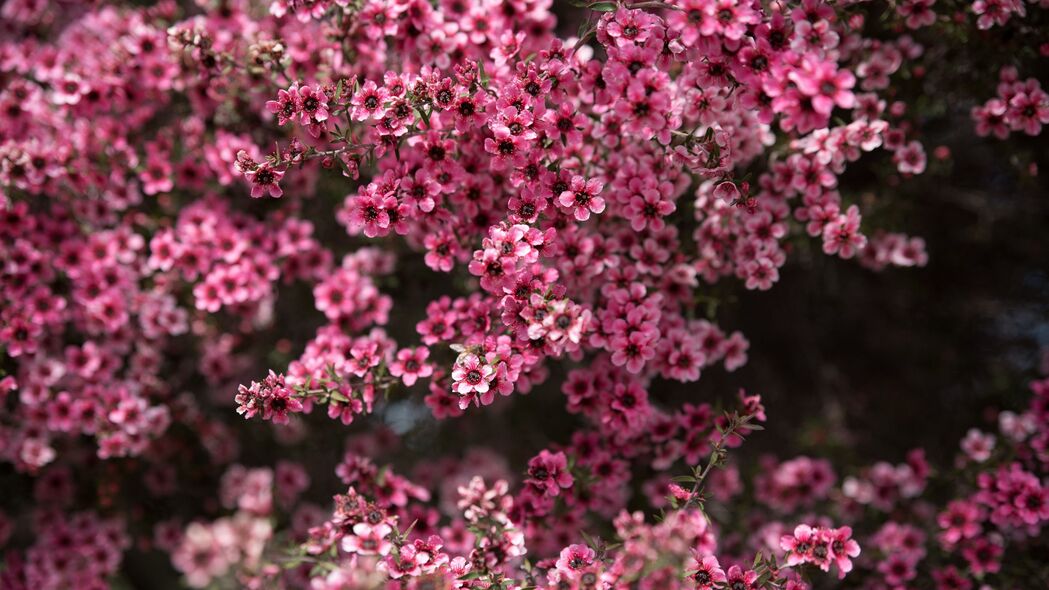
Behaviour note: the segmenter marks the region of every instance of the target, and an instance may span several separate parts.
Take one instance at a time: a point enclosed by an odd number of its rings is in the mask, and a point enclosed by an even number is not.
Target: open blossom
[[[1049,94],[1036,87],[1028,91],[1019,92],[1008,101],[1008,109],[1005,114],[1005,120],[1013,129],[1021,130],[1028,135],[1033,136],[1040,134],[1043,125],[1049,124]]]
[[[263,163],[245,172],[245,176],[251,184],[251,198],[260,198],[267,196],[274,198],[279,198],[284,194],[279,184],[285,173],[284,171],[267,163]]]
[[[859,555],[860,548],[857,542],[851,538],[851,527],[843,527],[835,529],[827,529],[820,527],[812,527],[802,524],[795,528],[792,535],[784,535],[780,540],[780,548],[786,552],[786,562],[789,567],[808,563],[815,565],[826,572],[833,563],[837,567],[841,579],[854,567],[851,560]]]
[[[578,544],[574,544],[563,549],[560,553],[557,561],[555,565],[559,570],[566,571],[578,571],[583,570],[591,566],[594,562],[596,558],[596,554],[593,549],[585,545]]]
[[[295,119],[299,114],[302,107],[301,97],[294,86],[287,90],[282,89],[278,91],[278,95],[276,100],[271,100],[266,103],[267,109],[278,117],[278,125],[284,125],[289,121]]]
[[[970,459],[976,462],[984,462],[990,457],[995,445],[995,436],[982,432],[977,429],[970,429],[961,443],[961,448]]]
[[[937,522],[943,530],[940,537],[944,543],[952,546],[962,540],[972,538],[979,534],[981,530],[980,523],[984,515],[981,507],[972,502],[961,500],[954,500],[948,504],[946,510],[939,514]]]
[[[653,230],[662,229],[665,225],[664,218],[674,212],[676,208],[675,204],[664,196],[656,187],[643,189],[631,198],[628,206],[631,217],[631,228],[638,232],[650,226]]]
[[[453,390],[461,396],[466,396],[473,393],[484,394],[489,391],[489,385],[494,377],[495,369],[477,355],[472,353],[465,353],[458,359],[452,372]]]
[[[312,126],[320,125],[329,119],[329,111],[328,100],[321,89],[311,86],[303,86],[296,89],[299,100],[300,122],[304,125]]]
[[[413,545],[405,545],[398,550],[395,554],[391,553],[386,555],[385,561],[381,562],[382,566],[388,573],[391,579],[397,579],[408,576],[417,576],[421,573],[423,568],[430,560],[430,555],[425,552],[421,552]]]
[[[420,378],[430,377],[433,373],[433,366],[426,361],[429,355],[429,349],[425,347],[418,347],[414,349],[403,349],[399,351],[394,362],[389,367],[390,372],[393,376],[400,377],[406,386],[412,386]]]
[[[823,230],[823,251],[828,254],[837,254],[843,258],[850,258],[866,245],[866,237],[859,231],[860,223],[860,215],[856,206],[851,206],[848,210],[826,225]]]
[[[574,176],[566,189],[558,195],[557,200],[561,206],[571,211],[577,220],[582,221],[589,219],[591,213],[600,213],[605,210],[605,200],[598,196],[603,188],[603,183],[596,179],[586,179],[581,176]]]
[[[920,174],[925,171],[926,163],[926,156],[923,146],[918,141],[913,141],[896,151],[894,156],[894,160],[897,164],[898,169],[901,173],[910,174]]]
[[[352,526],[352,534],[343,537],[341,547],[344,552],[365,555],[387,555],[393,548],[393,544],[387,539],[393,529],[385,522],[374,525],[362,522]]]
[[[689,576],[691,580],[695,582],[697,590],[711,590],[722,586],[727,583],[728,579],[724,571],[721,567],[716,557],[712,555],[701,555],[695,550],[692,558],[693,566],[689,568]]]
[[[544,449],[540,454],[530,460],[528,467],[528,482],[532,485],[546,493],[553,496],[559,495],[560,489],[572,487],[573,478],[567,469],[567,458],[563,452],[551,453]]]
[[[386,101],[389,95],[388,90],[383,86],[378,86],[374,80],[368,80],[364,84],[354,95],[351,103],[353,106],[351,113],[351,117],[356,120],[375,119],[380,119],[384,111]]]
[[[855,76],[847,70],[839,70],[833,62],[807,59],[803,62],[801,69],[794,72],[791,78],[798,87],[800,91],[811,98],[813,109],[823,115],[829,115],[835,106],[845,109],[852,108],[855,103],[855,98],[851,90],[855,83]]]
[[[861,549],[859,545],[852,537],[852,529],[846,526],[830,530],[829,535],[830,548],[832,559],[837,566],[839,579],[843,578],[852,570],[853,566],[852,559],[857,557],[861,554]]]

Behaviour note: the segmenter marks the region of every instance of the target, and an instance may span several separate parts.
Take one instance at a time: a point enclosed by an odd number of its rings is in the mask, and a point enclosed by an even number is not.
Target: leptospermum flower
[[[394,546],[387,538],[393,530],[387,523],[380,523],[373,525],[363,522],[352,525],[352,534],[343,537],[341,544],[342,551],[349,553],[354,553],[362,555],[388,555]]]
[[[245,172],[245,176],[251,184],[251,198],[258,198],[266,196],[274,198],[278,198],[284,195],[279,183],[286,172],[267,163],[264,163],[259,165],[252,170]]]
[[[733,565],[727,570],[725,584],[732,590],[757,590],[755,584],[758,578],[758,574],[754,571],[749,569],[745,570],[737,565]]]
[[[834,563],[837,566],[839,579],[844,579],[846,575],[852,570],[853,566],[852,559],[860,555],[861,549],[859,545],[852,537],[852,531],[851,527],[845,526],[829,530],[827,534],[831,556]]]
[[[380,119],[384,111],[386,101],[389,95],[387,88],[378,86],[374,80],[368,80],[354,95],[351,103],[353,107],[351,111],[350,116],[355,120],[362,121],[368,119]]]
[[[574,572],[586,569],[592,565],[596,558],[596,552],[591,548],[585,545],[578,544],[574,544],[561,550],[555,565],[557,569],[568,572]]]
[[[310,126],[319,126],[328,120],[329,112],[328,100],[321,89],[313,86],[301,86],[297,90],[300,114],[300,121],[303,125]]]
[[[463,353],[458,359],[452,372],[453,390],[461,396],[467,396],[471,394],[486,394],[489,390],[489,385],[494,376],[495,370],[491,365],[481,359],[478,355],[471,353]]]
[[[402,349],[397,353],[395,361],[391,363],[389,368],[391,375],[401,378],[405,385],[410,387],[420,378],[428,377],[433,374],[433,366],[426,362],[429,355],[429,349],[421,346],[414,349]]]
[[[727,583],[728,579],[725,572],[722,569],[716,557],[712,555],[703,555],[698,551],[693,548],[693,554],[691,558],[691,565],[688,570],[688,576],[695,584],[696,590],[711,590]]]
[[[576,220],[583,221],[589,219],[591,213],[602,213],[605,209],[605,200],[598,196],[603,188],[603,183],[597,179],[586,179],[581,176],[574,176],[566,190],[558,195],[557,200],[560,205],[571,212]]]
[[[562,488],[568,488],[572,486],[574,479],[567,469],[567,458],[563,452],[551,453],[547,450],[543,450],[529,461],[528,470],[528,483],[544,493],[553,496],[557,496]]]
[[[302,105],[300,96],[296,90],[295,85],[291,88],[287,90],[282,89],[278,91],[276,100],[267,101],[266,106],[269,111],[278,116],[278,125],[285,125],[288,121],[293,120],[299,115]]]
[[[970,429],[961,443],[961,447],[971,461],[980,462],[985,462],[990,457],[995,445],[995,437],[990,434],[982,432],[977,429]]]

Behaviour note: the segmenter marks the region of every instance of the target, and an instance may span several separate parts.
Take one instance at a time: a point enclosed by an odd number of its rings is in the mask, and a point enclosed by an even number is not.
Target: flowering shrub
[[[860,163],[880,182],[897,184],[950,159],[946,147],[927,154],[918,104],[927,55],[995,35],[1029,50],[1040,29],[1039,6],[979,1],[965,7],[920,0],[892,4],[707,0],[583,2],[559,15],[580,25],[575,36],[561,31],[550,1],[295,0],[96,5],[8,0],[0,9],[0,105],[0,457],[14,493],[0,505],[1,588],[102,588],[122,577],[125,554],[162,551],[189,586],[348,588],[659,588],[798,589],[841,583],[871,588],[932,587],[967,590],[977,582],[1020,588],[1045,572],[1025,570],[1049,515],[1049,382],[1038,381],[1023,413],[1002,412],[997,435],[972,430],[963,441],[958,473],[933,473],[922,452],[860,470],[819,458],[765,459],[756,474],[728,456],[767,421],[761,397],[741,391],[729,408],[701,400],[678,404],[662,388],[746,365],[750,341],[717,313],[740,290],[771,290],[787,264],[820,255],[851,260],[873,271],[927,265],[924,239],[903,234],[885,211],[896,204],[860,198],[867,181],[849,177]],[[531,391],[563,396],[574,428],[521,462],[468,444],[441,458],[389,466],[401,438],[367,415],[399,410],[413,422],[490,412]],[[970,96],[974,135],[1037,136],[1049,121],[1049,97],[1032,75],[998,62],[996,97]],[[341,461],[311,472],[308,457],[262,452],[261,438],[288,450],[319,434],[323,424],[366,424],[345,442]],[[335,498],[333,508],[308,499],[309,489]]]

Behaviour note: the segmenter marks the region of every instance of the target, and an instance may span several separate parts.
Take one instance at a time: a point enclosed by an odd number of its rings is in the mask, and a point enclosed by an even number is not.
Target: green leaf
[[[589,5],[588,8],[593,11],[598,12],[610,12],[615,11],[618,7],[615,2],[596,2]]]

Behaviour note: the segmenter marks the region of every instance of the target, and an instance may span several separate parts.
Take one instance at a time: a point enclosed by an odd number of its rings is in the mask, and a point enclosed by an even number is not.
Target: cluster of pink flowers
[[[807,457],[799,457],[777,464],[771,456],[763,459],[764,471],[755,478],[757,500],[781,512],[792,512],[801,507],[809,507],[818,502],[826,499],[837,481],[829,461],[814,459]]]
[[[365,163],[376,165],[370,180],[348,195],[337,217],[351,235],[378,238],[395,234],[425,253],[426,264],[436,272],[453,272],[463,264],[481,289],[468,297],[433,301],[419,330],[424,346],[446,343],[463,347],[451,369],[428,371],[435,386],[428,401],[438,416],[451,415],[543,380],[545,359],[602,350],[631,373],[694,381],[704,365],[723,356],[730,371],[745,361],[746,340],[735,334],[726,351],[712,351],[699,335],[720,330],[687,318],[698,303],[688,294],[701,283],[735,275],[750,289],[770,289],[787,258],[783,242],[793,233],[792,214],[831,256],[860,257],[871,267],[923,265],[926,260],[921,240],[891,233],[871,243],[862,231],[859,207],[844,203],[836,185],[847,164],[882,146],[894,152],[900,172],[917,175],[926,168],[922,145],[883,116],[884,104],[874,93],[856,94],[852,61],[864,82],[899,66],[873,68],[863,51],[843,52],[837,49],[861,22],[841,22],[830,8],[813,2],[781,15],[728,3],[665,12],[619,7],[601,14],[574,47],[551,37],[541,4],[527,11],[530,28],[501,17],[450,36],[455,16],[482,17],[455,5],[423,9],[417,14],[393,6],[374,14],[382,23],[356,19],[346,39],[384,40],[383,51],[402,57],[401,71],[359,69],[309,86],[295,81],[265,105],[292,137],[260,163],[258,150],[240,149],[235,166],[253,186],[252,194],[279,195],[278,180],[315,161],[357,179]],[[417,68],[415,59],[435,56],[407,51],[394,20],[408,15],[414,36],[442,39],[440,48],[460,53],[462,62]],[[732,169],[755,160],[773,139],[774,125],[795,135],[789,146],[760,177],[753,195],[749,183],[732,179]],[[695,190],[695,255],[682,254],[679,225],[666,223],[690,185],[691,172],[710,179]],[[314,11],[283,3],[273,14],[295,13],[307,24],[354,12],[338,3]],[[341,309],[355,310],[356,295],[331,302],[332,287],[318,286],[318,305],[333,322]],[[853,122],[827,129],[834,109],[853,112]],[[921,55],[921,46],[900,40],[895,55]],[[603,46],[608,59],[596,60],[586,40]],[[885,59],[885,46],[872,46],[869,59]],[[493,39],[493,49],[486,54],[475,45]],[[339,282],[343,292],[354,291],[353,282]],[[449,376],[451,395],[438,390]]]
[[[797,526],[791,535],[784,535],[780,541],[781,548],[788,553],[786,562],[789,567],[804,564],[812,564],[827,572],[832,564],[837,567],[839,578],[843,578],[854,567],[851,560],[860,554],[860,545],[851,538],[852,529],[846,526],[835,529],[815,528],[803,524]]]
[[[27,587],[46,589],[105,587],[108,581],[118,570],[124,552],[131,543],[124,525],[119,519],[106,519],[93,512],[63,513],[58,507],[72,498],[48,497],[48,501],[57,502],[54,509],[38,511],[34,520],[35,535],[32,543],[23,554],[7,553],[0,572],[0,587],[13,589]]]
[[[1026,16],[1026,6],[1022,0],[975,0],[972,4],[972,11],[977,17],[977,27],[982,30],[1004,25],[1009,22],[1014,15],[1021,17]],[[1036,3],[1042,8],[1045,8],[1045,3],[1041,0]]]
[[[1040,135],[1043,125],[1049,125],[1049,93],[1044,92],[1038,79],[1031,78],[1021,81],[1015,67],[1004,67],[999,74],[1000,80],[997,86],[997,96],[982,105],[973,107],[971,114],[976,124],[976,133],[981,136],[993,135],[999,139],[1006,139],[1011,132],[1022,132],[1031,136]]]
[[[102,588],[118,577],[125,553],[163,550],[192,587],[227,582],[248,587],[406,588],[808,588],[807,570],[859,571],[894,589],[924,574],[928,551],[963,556],[929,575],[947,589],[964,569],[980,576],[1000,571],[1004,549],[1039,533],[1049,517],[1049,383],[1038,383],[1028,411],[1001,414],[996,435],[975,431],[961,446],[976,480],[938,511],[922,501],[931,473],[922,453],[847,471],[821,458],[768,459],[756,476],[726,457],[767,420],[760,396],[740,392],[736,411],[724,412],[710,400],[675,404],[661,395],[664,382],[693,383],[706,371],[735,371],[747,363],[751,342],[716,314],[740,290],[770,290],[810,249],[876,269],[925,266],[925,241],[889,228],[846,176],[861,161],[895,184],[931,170],[950,153],[926,149],[921,117],[904,86],[924,77],[925,31],[943,22],[933,0],[906,0],[885,14],[885,31],[859,3],[692,0],[582,3],[578,34],[561,36],[551,0],[204,0],[136,5],[7,0],[0,10],[0,456],[15,499],[0,504],[0,588]],[[259,439],[290,448],[314,435],[313,413],[345,426],[375,412],[387,421],[455,418],[545,386],[545,393],[561,392],[575,428],[568,436],[529,446],[519,466],[480,450],[391,468],[394,437],[377,427],[350,442],[331,471],[346,490],[333,509],[302,499],[312,480],[305,465],[267,456]],[[1037,80],[1005,68],[995,98],[972,110],[978,135],[1038,134],[1049,121],[1049,99]],[[1020,0],[977,0],[978,29],[1009,24],[1027,10]],[[754,511],[733,520],[712,504],[746,496]],[[851,532],[875,550],[860,556]]]
[[[824,502],[815,516],[813,503],[773,504],[766,511],[751,505],[738,514],[724,514],[735,504],[723,502],[704,510],[703,494],[672,492],[681,501],[654,523],[641,512],[619,508],[610,516],[617,544],[611,545],[597,537],[578,537],[593,513],[580,506],[564,511],[559,502],[631,465],[591,471],[581,439],[571,451],[542,451],[531,460],[518,485],[510,484],[500,458],[480,452],[437,468],[449,477],[432,498],[425,490],[349,451],[338,471],[350,490],[335,497],[335,510],[326,518],[311,510],[296,521],[292,535],[302,543],[287,565],[265,561],[285,554],[283,549],[245,557],[236,566],[238,579],[247,586],[310,583],[317,588],[397,587],[424,588],[431,583],[444,588],[570,588],[758,589],[774,587],[802,590],[811,587],[806,572],[836,570],[838,577],[858,575],[876,589],[928,584],[936,588],[974,588],[970,578],[993,576],[1004,567],[1003,557],[1010,547],[1022,548],[1026,539],[1036,539],[1049,519],[1043,475],[1049,465],[1046,443],[1049,439],[1049,382],[1034,382],[1031,403],[1023,413],[1003,412],[1002,436],[1010,442],[1009,453],[992,457],[956,491],[961,494],[937,511],[935,501],[917,492],[897,497],[891,509],[866,511],[836,484],[832,472],[811,476],[831,468],[804,457],[784,461],[767,484],[756,478],[754,493],[769,495],[778,480],[810,478],[816,493],[795,492]],[[270,487],[302,489],[301,479],[284,475],[285,484],[275,484],[270,470],[235,468],[224,479],[224,500],[241,522],[229,538],[247,534],[249,517],[270,511]],[[194,561],[177,561],[195,586],[219,578],[229,565],[227,549],[201,531],[235,526],[228,516],[187,529],[182,551],[212,547]],[[728,417],[710,460],[718,468],[722,467],[719,453],[755,413]],[[377,433],[351,440],[347,448],[381,454],[391,446],[387,435]],[[544,530],[544,514],[535,510],[538,495],[559,498],[555,530]],[[721,528],[734,518],[746,518],[749,532]],[[920,468],[921,456],[914,452],[901,472]],[[418,466],[418,481],[431,480],[434,467]],[[753,398],[742,400],[747,412],[760,406]],[[1034,425],[1019,434],[1016,422]],[[328,565],[318,573],[312,566],[319,561]],[[792,528],[785,520],[804,519]]]
[[[926,488],[929,469],[923,449],[915,449],[908,454],[906,462],[896,465],[881,461],[864,470],[860,475],[846,478],[842,485],[842,492],[852,501],[862,505],[868,505],[883,511],[890,511],[898,502],[919,496]]]

